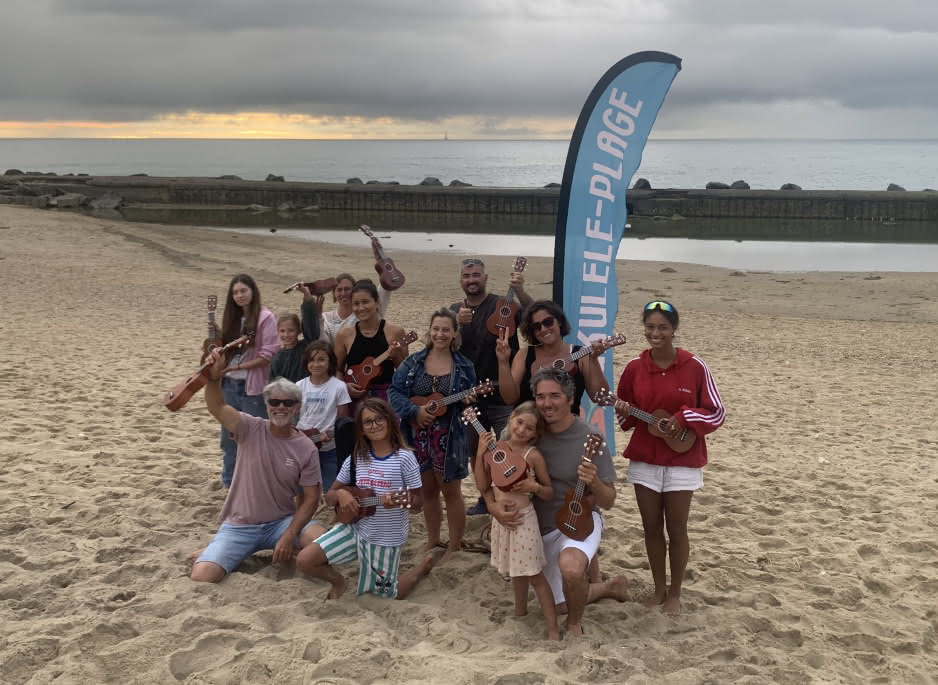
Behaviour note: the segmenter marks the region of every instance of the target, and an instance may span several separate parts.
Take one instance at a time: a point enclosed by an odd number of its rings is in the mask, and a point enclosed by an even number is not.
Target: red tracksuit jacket
[[[707,462],[706,442],[703,437],[723,424],[725,416],[724,408],[716,385],[707,366],[702,360],[686,350],[678,348],[675,358],[667,369],[662,369],[653,362],[650,349],[628,363],[621,376],[617,389],[617,397],[648,413],[663,408],[671,414],[677,414],[682,426],[690,429],[699,437],[688,452],[680,454],[671,449],[664,440],[655,437],[649,433],[647,424],[631,416],[621,422],[622,430],[635,429],[624,452],[626,458],[651,464],[666,466],[703,467]]]

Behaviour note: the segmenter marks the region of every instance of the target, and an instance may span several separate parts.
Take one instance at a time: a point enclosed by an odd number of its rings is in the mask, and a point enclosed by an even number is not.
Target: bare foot
[[[347,582],[344,576],[340,579],[333,583],[326,599],[333,599],[331,600],[339,599],[344,593],[346,588]]]
[[[561,639],[559,629],[548,629],[548,635],[547,639],[550,641],[560,641]]]
[[[439,546],[439,540],[434,541],[429,539],[425,544],[420,547],[417,552],[417,555],[425,555],[430,553]]]
[[[567,614],[567,606],[564,601],[563,603],[555,604],[555,612],[558,616]]]
[[[616,576],[608,581],[608,596],[619,602],[624,602],[630,600],[629,585],[627,577],[619,575],[621,576]]]
[[[460,547],[453,548],[452,545],[446,549],[446,552],[440,557],[439,564],[443,564],[448,561],[451,556],[457,552],[461,551]]]
[[[667,596],[667,589],[663,588],[655,591],[653,595],[643,601],[643,605],[647,608],[654,608],[664,603]]]
[[[516,605],[512,614],[517,617],[522,617],[528,615],[528,610],[527,606],[520,606]]]
[[[680,596],[670,597],[669,595],[662,604],[662,612],[670,616],[679,616],[682,612]]]
[[[573,637],[579,637],[584,635],[583,630],[581,624],[574,624],[567,622],[566,626],[566,630],[567,634]]]
[[[204,548],[195,551],[190,554],[186,557],[186,562],[192,564],[196,562],[201,555],[204,550]]]
[[[418,575],[418,578],[428,574],[434,565],[434,561],[433,556],[428,554],[424,559],[419,565],[415,567],[415,571]]]

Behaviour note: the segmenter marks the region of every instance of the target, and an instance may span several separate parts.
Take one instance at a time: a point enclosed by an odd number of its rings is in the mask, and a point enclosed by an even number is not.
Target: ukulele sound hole
[[[506,457],[506,453],[502,450],[498,450],[493,453],[492,459],[496,464],[500,464],[505,461]]]
[[[433,402],[429,402],[426,406],[426,408],[427,412],[432,413],[436,412],[439,408],[436,402],[434,400]]]
[[[385,264],[384,269],[389,272],[393,270],[393,267],[389,264]]]
[[[369,375],[372,373],[373,367],[370,365],[365,365],[362,370],[364,374]]]
[[[500,316],[504,317],[508,317],[511,313],[511,309],[508,307],[503,307],[499,309]]]
[[[575,516],[579,516],[582,514],[583,510],[581,503],[577,502],[571,502],[569,505],[569,509],[571,513]]]
[[[552,364],[553,369],[562,370],[564,369],[566,365],[564,360],[560,359],[559,360],[555,360]]]

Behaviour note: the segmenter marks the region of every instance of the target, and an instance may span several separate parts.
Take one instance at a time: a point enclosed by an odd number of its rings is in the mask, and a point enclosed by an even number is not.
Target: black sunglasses
[[[289,399],[271,398],[267,400],[267,404],[273,407],[278,407],[282,405],[289,408],[294,406],[299,403],[299,400],[293,399]]]
[[[532,332],[536,332],[542,328],[551,328],[554,324],[556,322],[556,318],[552,316],[548,316],[541,320],[542,321],[534,322],[532,320],[531,326]]]

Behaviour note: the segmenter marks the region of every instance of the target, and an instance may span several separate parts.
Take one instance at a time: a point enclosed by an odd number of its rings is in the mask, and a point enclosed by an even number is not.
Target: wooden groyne
[[[560,188],[501,188],[466,186],[416,186],[385,184],[346,184],[235,180],[203,178],[129,177],[24,175],[0,177],[2,200],[46,207],[39,198],[77,192],[91,198],[113,193],[130,203],[231,206],[256,204],[275,208],[287,202],[299,207],[316,206],[324,210],[452,213],[506,215],[556,215]],[[655,189],[629,191],[627,198],[630,216],[681,216],[689,218],[726,218],[925,221],[938,223],[938,193],[921,191],[864,191]],[[13,194],[10,187],[29,188],[29,193]]]

